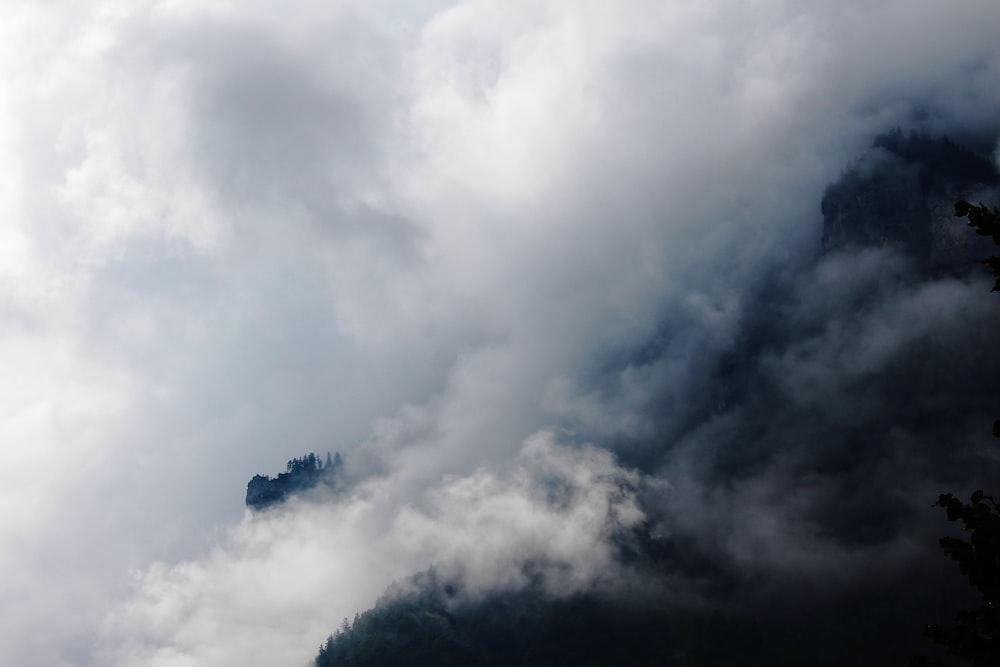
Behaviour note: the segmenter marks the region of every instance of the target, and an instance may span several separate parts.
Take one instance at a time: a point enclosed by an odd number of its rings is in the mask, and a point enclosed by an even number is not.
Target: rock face
[[[990,241],[969,235],[953,217],[954,203],[958,200],[995,199],[999,178],[995,167],[989,158],[945,137],[933,138],[925,134],[912,133],[908,135],[896,130],[876,138],[872,147],[827,190],[822,201],[824,219],[823,248],[827,251],[863,246],[896,246],[930,270],[954,270],[974,264],[992,252]]]
[[[335,488],[343,463],[339,452],[332,459],[328,452],[325,463],[314,454],[310,453],[300,458],[293,459],[288,462],[286,472],[280,473],[273,479],[266,475],[255,475],[248,483],[246,495],[246,507],[258,511],[283,502],[292,495],[306,491],[322,484]]]

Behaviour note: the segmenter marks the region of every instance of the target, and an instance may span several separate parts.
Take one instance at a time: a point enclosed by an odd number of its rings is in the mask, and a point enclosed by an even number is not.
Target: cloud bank
[[[340,499],[300,500],[245,520],[230,530],[225,541],[207,556],[173,565],[159,563],[136,575],[137,595],[105,619],[103,664],[171,665],[273,661],[285,664],[304,664],[314,655],[316,642],[383,593],[387,576],[400,581],[431,563],[469,595],[520,587],[541,571],[551,592],[561,594],[621,577],[609,539],[643,518],[635,499],[636,476],[616,467],[608,451],[571,449],[557,444],[551,434],[540,433],[528,440],[505,475],[480,468],[467,476],[446,478],[440,485],[400,506],[384,480],[370,481]]]
[[[570,574],[589,582],[606,561],[606,513],[613,507],[626,527],[646,518],[677,534],[707,524],[700,548],[722,558],[815,571],[850,531],[821,513],[850,483],[863,492],[897,477],[899,502],[918,505],[911,482],[924,479],[930,497],[960,476],[958,461],[940,467],[923,439],[913,444],[920,413],[893,429],[900,405],[879,392],[902,385],[934,415],[936,377],[983,379],[970,332],[995,324],[977,280],[917,284],[900,258],[847,254],[811,268],[820,241],[823,188],[880,133],[894,125],[976,134],[994,130],[999,60],[992,29],[1000,18],[993,2],[757,3],[608,3],[270,3],[111,2],[0,8],[0,69],[9,90],[0,104],[0,281],[5,379],[0,388],[0,572],[0,662],[25,665],[182,664],[237,661],[248,646],[247,662],[305,661],[334,623],[368,604],[391,581],[440,560],[463,561],[477,578],[499,577],[523,555],[588,554]],[[273,517],[245,517],[241,503],[246,480],[306,451],[342,450],[370,486],[333,507],[304,503]],[[632,479],[639,471],[665,483],[640,510],[608,480]],[[539,501],[536,467],[567,483],[567,508]],[[968,460],[981,460],[980,404],[968,410]],[[486,563],[477,516],[497,524],[497,563]],[[864,457],[878,437],[894,441],[897,454]],[[522,451],[540,432],[557,433],[560,444]],[[787,533],[793,545],[772,554],[765,549]],[[783,304],[765,298],[769,285],[779,285]],[[821,429],[850,418],[858,429]],[[559,538],[559,522],[580,527]]]

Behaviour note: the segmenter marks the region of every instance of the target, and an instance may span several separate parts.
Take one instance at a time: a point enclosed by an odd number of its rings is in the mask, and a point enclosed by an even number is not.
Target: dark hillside
[[[989,432],[1000,398],[1000,357],[994,352],[1000,312],[993,307],[981,262],[994,248],[953,216],[955,200],[988,198],[999,182],[991,160],[948,139],[896,131],[876,138],[871,150],[829,187],[823,199],[823,245],[814,267],[761,284],[729,346],[686,396],[657,396],[665,416],[654,435],[616,450],[620,459],[656,482],[642,498],[646,520],[633,534],[618,536],[619,561],[657,587],[694,591],[695,604],[672,598],[643,603],[587,592],[553,599],[537,589],[462,595],[458,583],[443,587],[430,573],[413,579],[418,593],[392,593],[329,638],[317,659],[317,667],[393,665],[495,665],[862,666],[905,665],[912,655],[929,650],[919,632],[925,624],[948,622],[972,597],[956,568],[939,554],[936,539],[950,529],[932,507],[938,493],[961,489],[1000,487],[1000,470]],[[649,345],[625,365],[651,374],[669,368],[668,346]]]

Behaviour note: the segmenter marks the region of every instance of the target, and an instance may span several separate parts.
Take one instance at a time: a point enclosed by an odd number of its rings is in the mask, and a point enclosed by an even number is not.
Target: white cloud
[[[7,88],[0,106],[0,354],[6,373],[0,387],[2,496],[0,601],[1,663],[88,665],[96,621],[118,595],[125,570],[139,567],[143,615],[176,585],[195,605],[202,579],[224,563],[243,578],[204,583],[211,605],[190,612],[208,630],[229,627],[210,616],[229,598],[246,601],[239,582],[266,577],[268,558],[239,562],[236,556],[303,545],[302,559],[318,560],[337,531],[309,543],[303,517],[289,516],[285,547],[259,521],[239,524],[220,562],[198,560],[214,532],[238,520],[245,480],[307,450],[363,449],[393,474],[386,507],[404,507],[433,487],[441,504],[482,487],[498,493],[481,511],[515,516],[525,490],[492,468],[511,461],[528,435],[568,418],[594,430],[594,437],[647,432],[666,387],[699,388],[705,362],[731,343],[750,289],[768,267],[798,262],[819,234],[818,200],[824,186],[874,133],[925,112],[930,126],[985,127],[999,98],[993,33],[1000,11],[992,2],[755,3],[740,10],[722,2],[449,3],[126,2],[0,7],[0,70]],[[617,367],[617,389],[603,387],[607,365],[663,331],[665,321],[674,324],[659,367]],[[349,564],[368,557],[366,515],[359,505],[344,536]],[[164,661],[196,650],[202,637],[193,624],[181,636],[159,637]],[[433,533],[450,510],[430,499],[411,516]],[[378,573],[349,599],[364,606],[386,581]],[[443,549],[461,555],[464,543],[442,533]],[[348,575],[330,570],[327,585],[334,587]],[[300,632],[328,626],[320,615]],[[115,625],[128,651],[129,626]]]
[[[543,564],[550,590],[561,595],[602,582],[612,587],[620,576],[607,538],[643,518],[636,504],[636,474],[616,467],[609,452],[558,446],[551,434],[540,433],[527,440],[509,472],[500,474],[482,468],[463,477],[452,476],[399,506],[393,478],[371,480],[350,492],[350,496],[306,501],[296,499],[288,506],[247,517],[229,532],[225,541],[202,558],[171,565],[159,563],[136,575],[134,596],[105,619],[105,664],[174,667],[191,664],[305,664],[315,653],[315,645],[345,618],[371,605],[387,584],[431,566],[460,580],[469,595],[527,584],[523,568],[531,561]]]

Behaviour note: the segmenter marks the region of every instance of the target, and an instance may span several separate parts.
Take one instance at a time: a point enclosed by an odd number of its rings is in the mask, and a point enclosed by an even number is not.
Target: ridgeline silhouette
[[[307,491],[321,484],[336,488],[343,464],[342,458],[339,452],[332,457],[328,452],[325,463],[313,453],[288,461],[286,472],[280,473],[273,479],[266,475],[256,475],[248,482],[246,496],[246,507],[256,511],[260,511],[283,502],[293,495]]]

